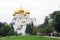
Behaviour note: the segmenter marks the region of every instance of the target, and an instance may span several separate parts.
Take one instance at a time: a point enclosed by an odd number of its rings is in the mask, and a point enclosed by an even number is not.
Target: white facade
[[[35,23],[36,19],[35,18],[31,18],[29,17],[30,12],[26,12],[29,13],[29,15],[28,13],[27,15],[22,8],[20,8],[20,11],[19,9],[17,13],[15,12],[13,19],[11,23],[13,24],[14,30],[15,31],[19,34],[25,35],[26,25],[27,24],[31,23],[32,21],[35,26],[36,24]],[[25,15],[23,14],[25,13]]]

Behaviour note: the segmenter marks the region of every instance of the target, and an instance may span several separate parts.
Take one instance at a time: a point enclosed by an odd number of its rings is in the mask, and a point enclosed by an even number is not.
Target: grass
[[[60,40],[58,39],[50,38],[37,36],[14,36],[16,37],[13,36],[11,37],[4,37],[0,38],[0,40]]]

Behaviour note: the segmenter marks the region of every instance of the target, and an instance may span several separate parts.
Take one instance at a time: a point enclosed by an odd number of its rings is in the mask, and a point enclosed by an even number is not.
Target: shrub
[[[60,33],[56,33],[58,34],[54,34],[54,36],[59,37],[60,37]]]

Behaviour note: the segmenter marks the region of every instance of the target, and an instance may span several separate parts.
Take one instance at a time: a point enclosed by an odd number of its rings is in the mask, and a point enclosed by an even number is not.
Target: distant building
[[[14,31],[15,31],[19,34],[25,35],[26,33],[25,32],[26,28],[26,24],[30,24],[32,21],[35,27],[36,23],[34,22],[37,20],[35,18],[31,18],[29,17],[30,13],[29,10],[25,11],[21,6],[18,10],[17,9],[13,15],[14,16],[11,23],[12,23],[13,27],[14,27]]]

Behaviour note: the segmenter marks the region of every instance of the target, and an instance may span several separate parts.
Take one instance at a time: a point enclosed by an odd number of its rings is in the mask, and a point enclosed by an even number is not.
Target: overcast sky
[[[37,20],[37,24],[40,24],[44,22],[45,15],[46,16],[47,16],[51,13],[56,10],[60,10],[60,0],[0,0],[0,21],[2,22],[6,22],[10,23],[12,21],[13,15],[11,14],[14,14],[15,10],[20,8],[21,5],[25,10],[29,9],[30,11],[30,17],[32,18],[36,18]]]

